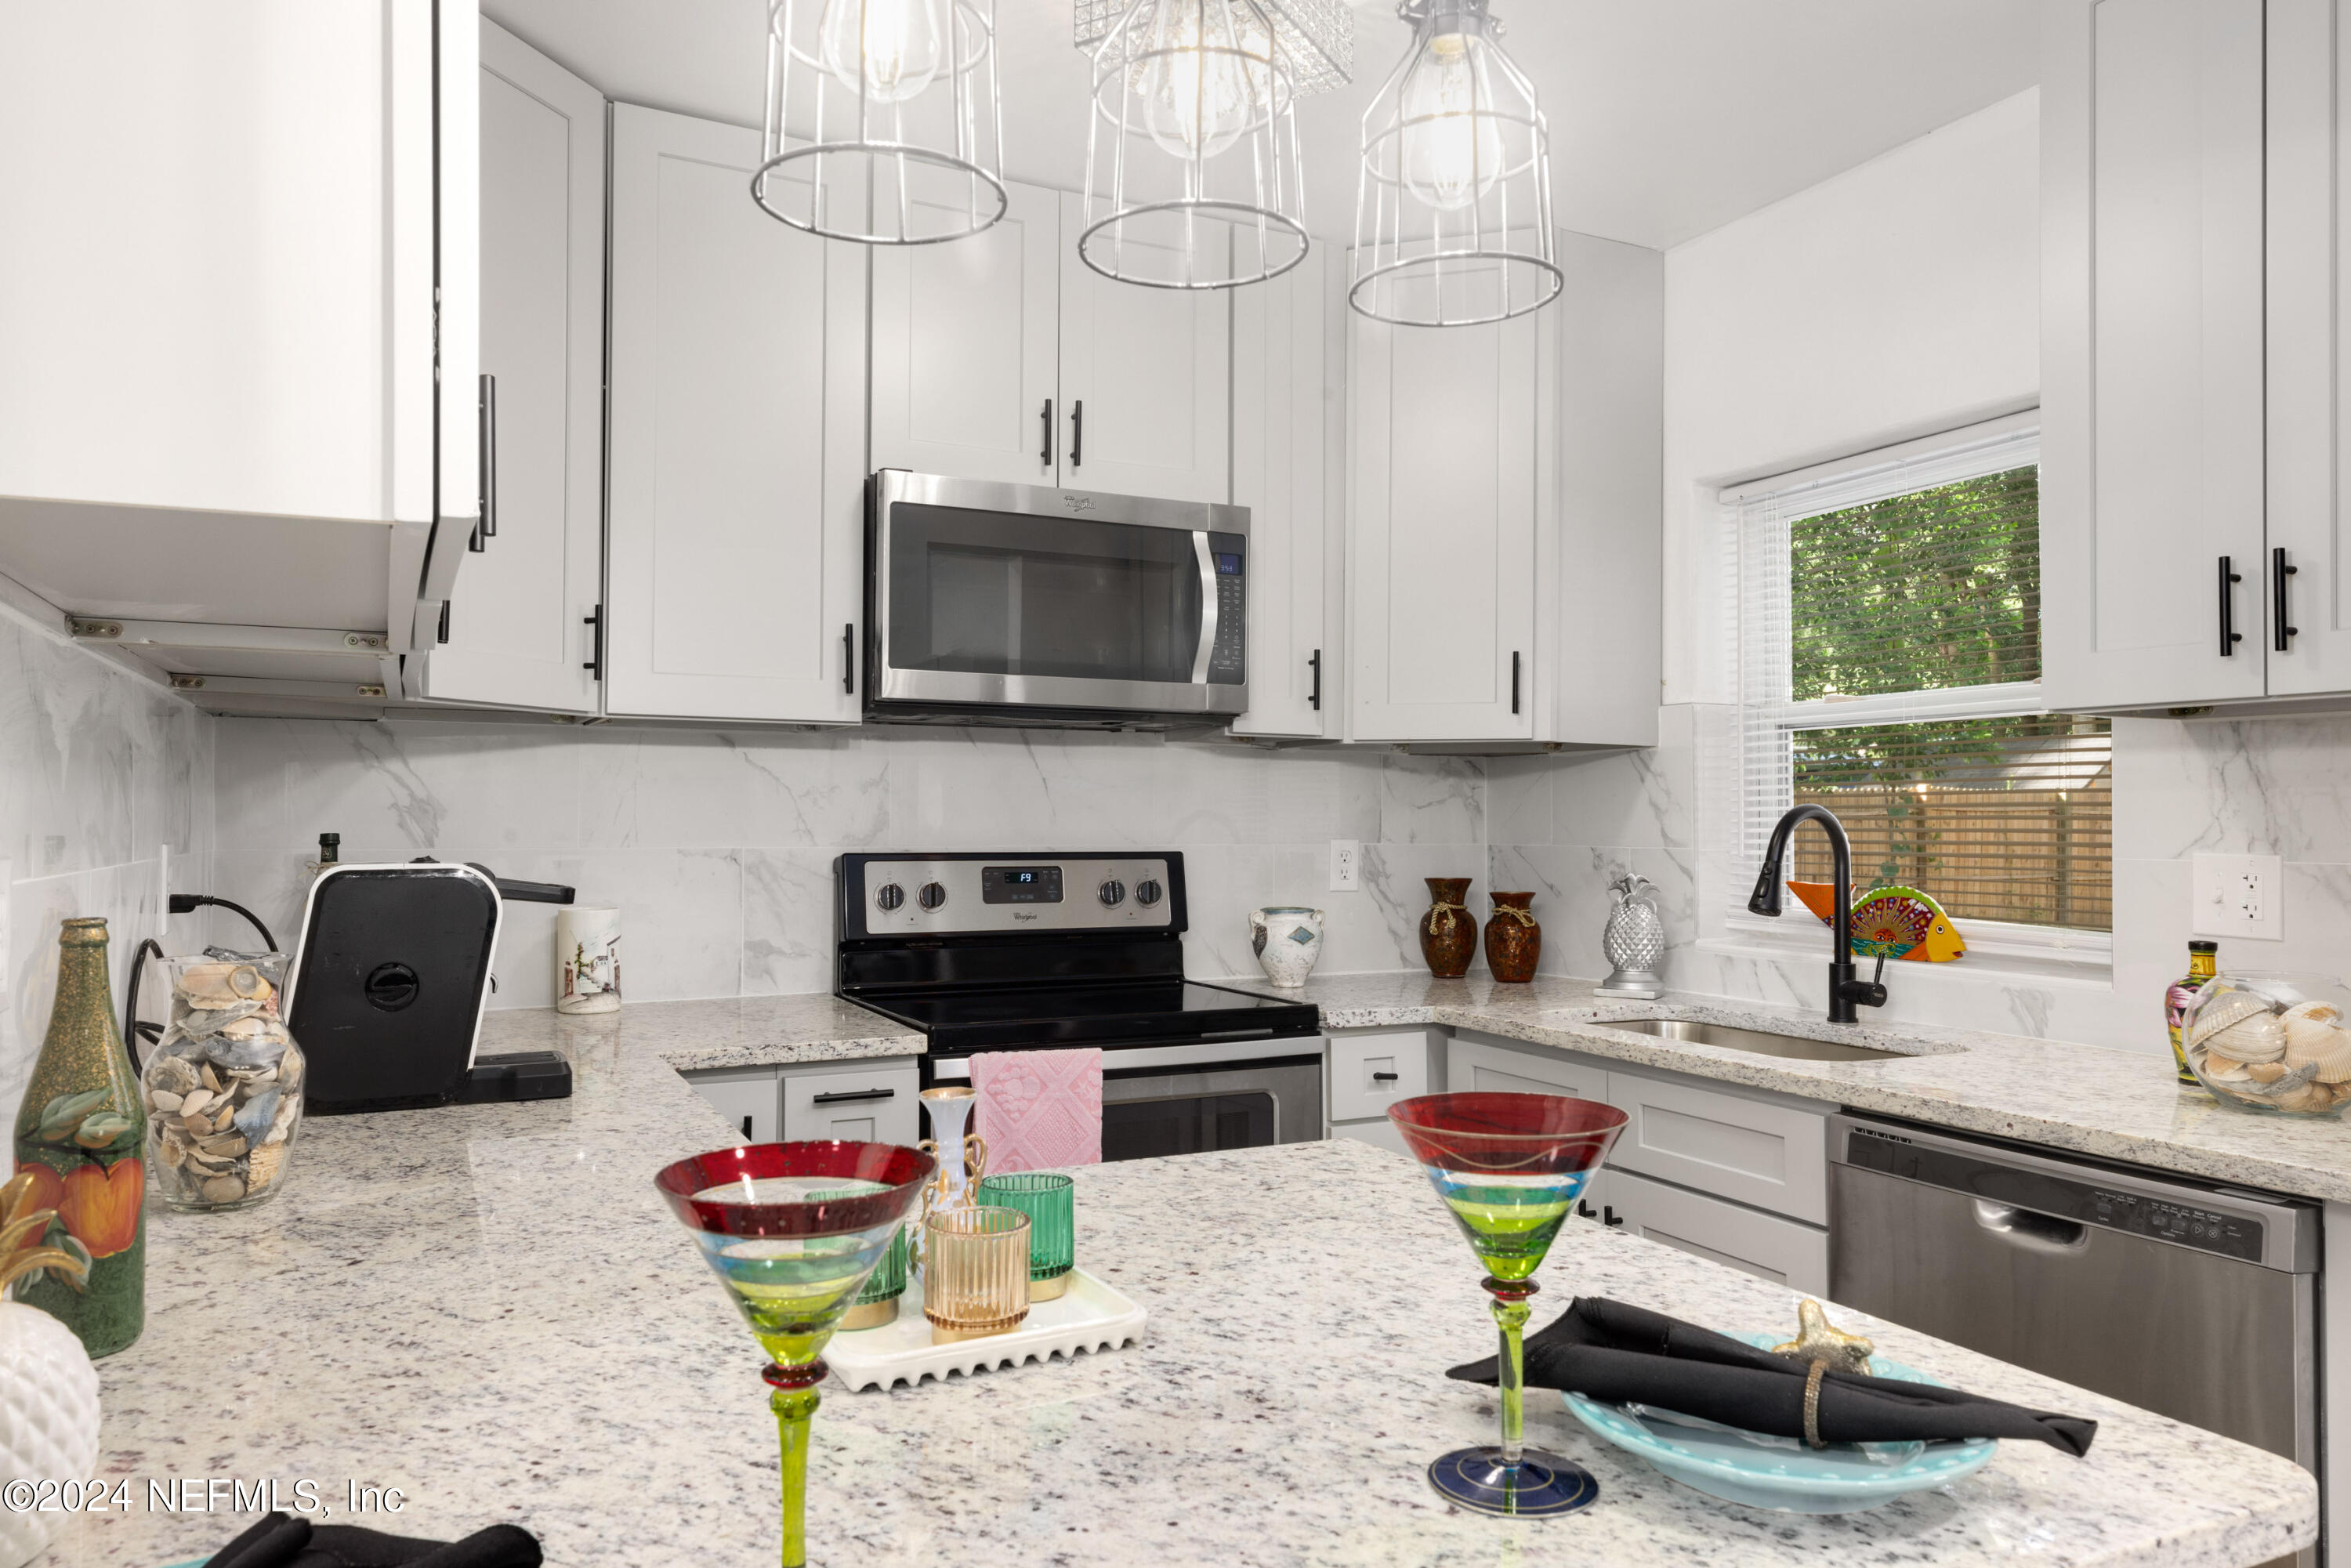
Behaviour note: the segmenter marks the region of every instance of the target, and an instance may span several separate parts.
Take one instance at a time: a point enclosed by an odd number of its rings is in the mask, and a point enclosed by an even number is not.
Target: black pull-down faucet
[[[1796,826],[1808,819],[1820,822],[1830,841],[1834,857],[1832,955],[1827,1019],[1834,1024],[1857,1022],[1856,1005],[1882,1007],[1888,998],[1882,982],[1859,980],[1853,959],[1851,931],[1852,875],[1850,841],[1838,817],[1819,804],[1796,805],[1781,817],[1771,831],[1761,869],[1747,907],[1751,913],[1776,917],[1782,913],[1781,870],[1789,841]]]

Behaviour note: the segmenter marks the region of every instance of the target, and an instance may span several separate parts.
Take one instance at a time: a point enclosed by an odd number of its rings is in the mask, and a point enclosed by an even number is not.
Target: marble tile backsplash
[[[1172,848],[1185,852],[1192,902],[1186,967],[1198,977],[1255,972],[1246,913],[1270,903],[1307,903],[1329,912],[1322,969],[1336,973],[1415,967],[1427,876],[1485,874],[1487,808],[1484,763],[1366,750],[1269,750],[1224,743],[1064,732],[875,730],[849,734],[685,731],[421,721],[373,725],[223,719],[214,778],[218,891],[294,927],[319,831],[340,831],[343,860],[404,860],[428,852],[484,863],[500,875],[573,884],[582,898],[623,908],[625,992],[636,999],[823,991],[831,987],[833,858],[846,850]],[[514,904],[501,943],[497,1007],[545,1006],[551,1000],[551,908]],[[1364,845],[1361,891],[1329,892],[1329,841],[1352,838]]]

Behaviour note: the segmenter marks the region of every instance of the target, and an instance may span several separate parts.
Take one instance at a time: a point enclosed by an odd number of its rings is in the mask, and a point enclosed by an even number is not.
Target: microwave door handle
[[[1192,535],[1200,577],[1201,612],[1201,629],[1191,681],[1194,685],[1206,685],[1218,630],[1218,597],[1214,559],[1207,532],[1196,530]]]

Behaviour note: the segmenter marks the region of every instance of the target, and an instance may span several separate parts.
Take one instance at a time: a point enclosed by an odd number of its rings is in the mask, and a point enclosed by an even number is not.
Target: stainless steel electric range
[[[1322,1045],[1317,1008],[1185,978],[1182,937],[1188,920],[1183,854],[1173,852],[1033,855],[977,852],[842,855],[836,862],[838,995],[923,1031],[928,1044],[920,1062],[923,1085],[967,1081],[974,1052],[1099,1046],[1104,1052],[1103,1158],[1112,1160],[1316,1140],[1323,1134]]]

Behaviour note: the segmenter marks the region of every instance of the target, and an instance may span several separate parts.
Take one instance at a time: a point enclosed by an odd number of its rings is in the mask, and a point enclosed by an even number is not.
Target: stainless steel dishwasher
[[[2318,1472],[2316,1298],[2321,1234],[2316,1206],[1893,1123],[1841,1114],[1831,1118],[1830,1265],[1832,1299],[1997,1358],[2274,1452]],[[2307,1565],[2322,1561],[2315,1547],[2287,1561]]]

